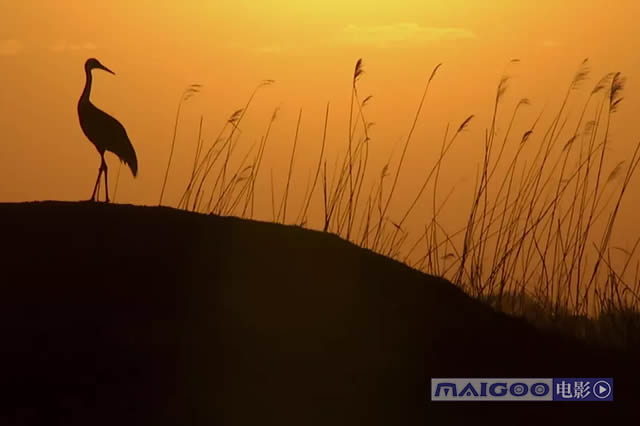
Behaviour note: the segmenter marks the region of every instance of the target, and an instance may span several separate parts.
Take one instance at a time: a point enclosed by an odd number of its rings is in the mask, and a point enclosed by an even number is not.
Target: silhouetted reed
[[[199,93],[202,86],[199,84],[192,84],[185,89],[182,94],[178,103],[178,107],[177,108],[173,134],[167,166],[163,181],[158,204],[161,205],[163,198],[174,151],[181,108],[182,104],[187,101],[193,96],[198,93]]]
[[[621,102],[626,79],[619,72],[607,74],[591,89],[575,123],[569,120],[569,102],[589,78],[589,61],[581,61],[556,112],[544,118],[550,123],[542,129],[542,110],[522,134],[514,134],[524,110],[532,105],[528,98],[521,98],[510,111],[506,109],[505,99],[509,90],[509,68],[520,63],[517,59],[509,61],[497,83],[490,119],[481,141],[482,153],[465,223],[455,230],[448,230],[442,220],[455,185],[440,199],[441,174],[452,149],[475,121],[473,113],[453,128],[447,123],[437,153],[408,205],[391,207],[412,138],[440,64],[435,66],[428,78],[397,160],[391,154],[379,172],[368,173],[372,123],[366,119],[366,106],[372,102],[372,95],[361,99],[358,90],[364,71],[362,59],[357,60],[352,77],[346,145],[334,159],[327,158],[327,134],[330,109],[327,103],[317,163],[308,178],[294,224],[322,229],[377,252],[395,258],[425,272],[446,277],[468,293],[512,314],[527,316],[531,321],[552,324],[602,340],[602,326],[623,320],[617,340],[627,338],[632,326],[639,330],[637,314],[640,303],[640,265],[637,241],[631,250],[610,246],[615,225],[626,193],[640,161],[640,143],[629,159],[609,164],[609,125]],[[234,111],[205,154],[201,120],[190,179],[178,207],[188,210],[253,218],[256,184],[277,109],[273,113],[254,153],[255,144],[237,161],[234,156],[241,134],[240,125],[258,89],[274,82],[267,79],[254,90],[244,108]],[[285,183],[280,196],[270,169],[271,215],[274,222],[286,223],[302,114],[300,109]],[[420,235],[411,235],[405,224],[423,202],[430,204],[419,212],[431,216]],[[587,327],[580,318],[600,315],[600,321]],[[310,218],[313,200],[318,200],[318,221]],[[616,268],[615,256],[626,255],[623,265]],[[500,121],[507,123],[503,130],[497,129]]]

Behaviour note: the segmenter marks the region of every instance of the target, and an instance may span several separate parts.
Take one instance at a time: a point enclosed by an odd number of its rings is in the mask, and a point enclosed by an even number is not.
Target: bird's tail
[[[137,156],[135,151],[130,141],[129,142],[123,152],[118,155],[121,161],[125,163],[130,169],[134,177],[136,177],[138,172],[138,165]]]

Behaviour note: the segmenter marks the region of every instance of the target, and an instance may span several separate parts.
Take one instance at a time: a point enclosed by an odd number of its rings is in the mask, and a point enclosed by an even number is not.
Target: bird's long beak
[[[113,75],[115,75],[115,73],[105,66],[101,64],[100,64],[99,68],[103,70],[112,74]]]

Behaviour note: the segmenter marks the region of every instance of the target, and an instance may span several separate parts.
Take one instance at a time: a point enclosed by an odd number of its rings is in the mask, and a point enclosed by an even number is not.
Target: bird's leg
[[[103,170],[102,163],[100,166],[98,175],[90,201],[95,201],[96,195],[97,191],[98,192],[100,180]]]
[[[106,198],[105,202],[108,203],[110,202],[108,192],[108,181],[107,166],[106,162],[103,157],[102,161],[105,179],[105,194]]]

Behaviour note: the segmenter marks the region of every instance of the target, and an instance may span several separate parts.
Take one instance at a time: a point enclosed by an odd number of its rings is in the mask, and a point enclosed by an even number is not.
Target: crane
[[[95,201],[102,173],[104,173],[106,202],[109,203],[107,165],[104,157],[106,150],[114,153],[123,162],[128,165],[134,177],[137,177],[138,167],[137,156],[125,129],[121,123],[111,116],[93,105],[90,100],[90,95],[92,84],[92,69],[100,69],[115,75],[115,73],[103,65],[96,58],[90,58],[85,63],[86,80],[84,89],[78,103],[78,113],[80,125],[85,135],[94,145],[101,157],[101,162],[95,186],[90,201]]]

